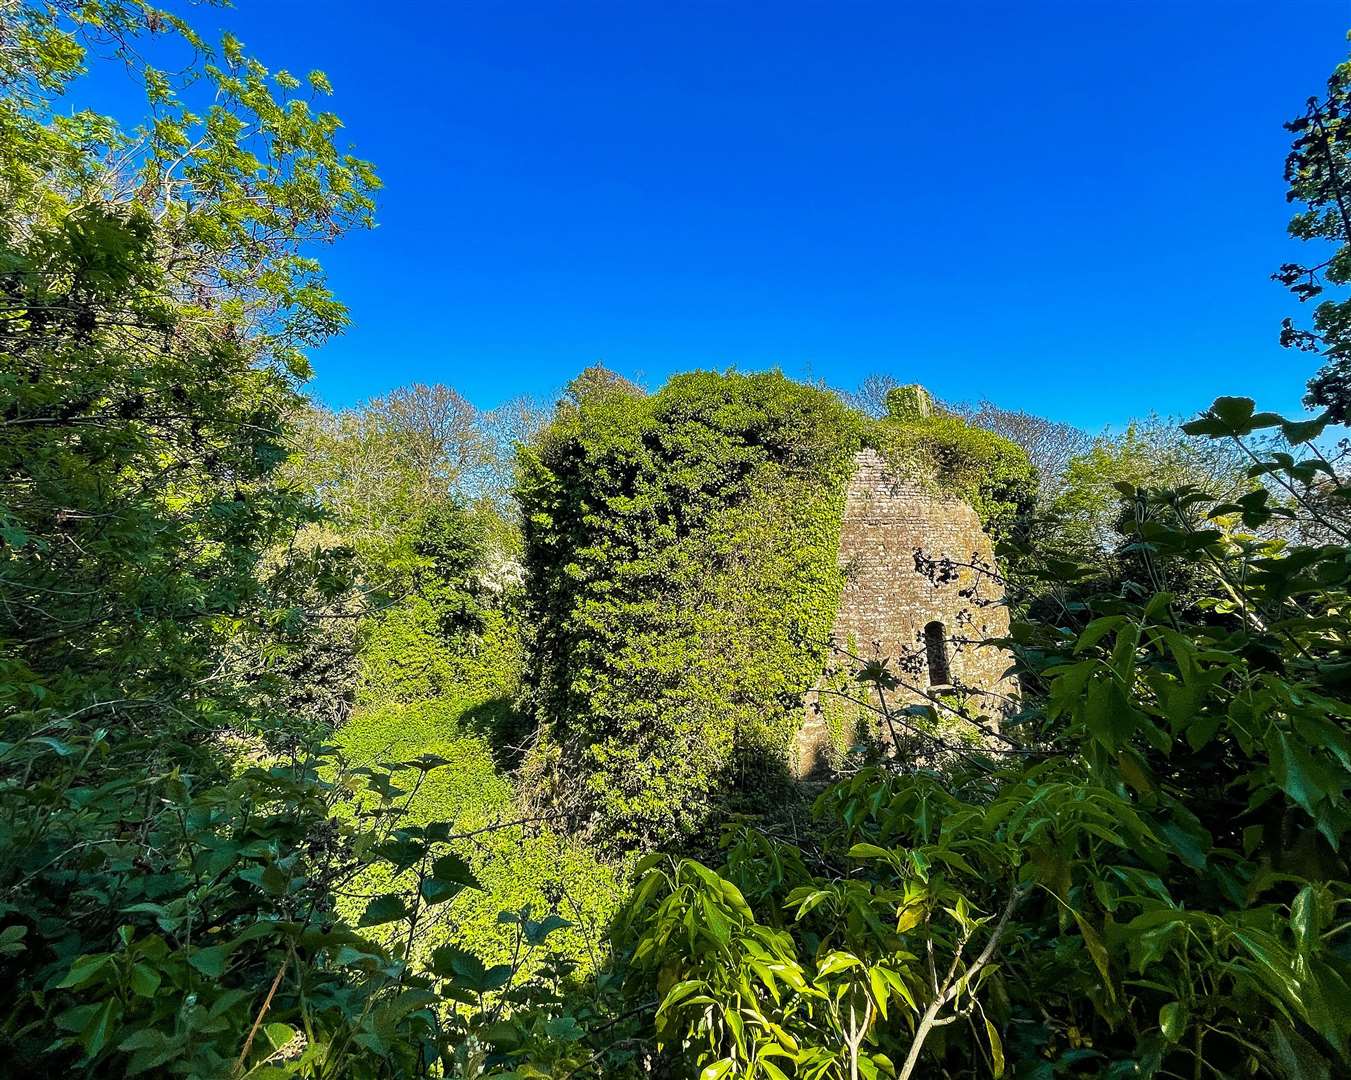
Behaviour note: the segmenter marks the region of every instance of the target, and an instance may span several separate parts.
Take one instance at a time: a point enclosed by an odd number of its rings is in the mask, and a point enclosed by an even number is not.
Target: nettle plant
[[[655,860],[640,881],[621,939],[637,983],[656,990],[660,1050],[707,1077],[1003,1076],[1330,1076],[1351,1065],[1351,884],[1346,851],[1351,773],[1351,661],[1347,611],[1351,564],[1351,486],[1319,441],[1326,424],[1257,413],[1248,399],[1221,398],[1187,433],[1232,441],[1252,452],[1252,491],[1228,502],[1195,490],[1123,490],[1121,573],[1104,581],[1100,566],[1042,552],[1039,609],[1056,616],[1016,624],[1009,640],[1024,687],[1024,709],[1004,726],[1018,747],[955,748],[941,770],[894,759],[830,787],[818,800],[809,839],[736,828],[717,872],[689,861]],[[1255,433],[1280,433],[1288,449],[1258,453]],[[1194,585],[1186,604],[1168,590],[1174,574]],[[881,673],[861,668],[864,685]]]
[[[68,742],[58,732],[0,745],[0,762],[41,778],[2,793],[5,838],[24,856],[16,884],[5,893],[6,928],[0,936],[0,967],[25,974],[32,991],[9,1005],[2,1031],[14,1065],[37,1070],[43,1061],[67,1062],[89,1077],[127,1075],[364,1077],[453,1073],[476,1053],[476,1074],[504,1069],[510,1055],[475,1035],[488,1033],[507,1046],[523,1044],[521,1033],[557,1015],[567,964],[531,962],[565,919],[503,911],[516,936],[514,962],[490,967],[452,943],[421,949],[434,910],[479,884],[461,853],[465,838],[448,822],[409,825],[404,815],[419,782],[447,762],[431,756],[369,768],[345,768],[326,747],[305,758],[247,766],[228,781],[213,783],[183,770],[89,785],[81,766],[104,751],[104,735]],[[350,895],[375,867],[397,878],[400,888],[365,897],[355,926],[336,916],[337,897]],[[56,819],[47,810],[56,801],[76,811]],[[535,971],[527,983],[519,975],[528,964]]]

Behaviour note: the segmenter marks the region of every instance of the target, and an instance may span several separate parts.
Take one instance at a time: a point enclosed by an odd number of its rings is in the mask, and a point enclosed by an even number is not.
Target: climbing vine
[[[604,379],[565,402],[544,438],[523,454],[518,495],[525,519],[529,646],[527,682],[541,735],[532,763],[536,786],[604,845],[622,850],[688,838],[747,792],[785,779],[789,748],[802,720],[801,696],[818,678],[842,583],[837,557],[845,482],[861,438],[861,420],[827,391],[794,383],[779,374],[699,373],[678,376],[652,397]]]

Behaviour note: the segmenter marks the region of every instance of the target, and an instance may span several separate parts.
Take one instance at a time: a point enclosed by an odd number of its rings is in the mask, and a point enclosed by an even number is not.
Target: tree
[[[977,404],[959,404],[950,408],[972,425],[995,433],[1022,447],[1038,474],[1038,503],[1041,508],[1048,507],[1062,491],[1067,470],[1073,458],[1088,451],[1092,443],[1090,436],[1079,428],[1020,410],[1005,409],[987,400],[982,400]]]
[[[1295,136],[1286,163],[1287,200],[1304,204],[1304,209],[1291,217],[1289,233],[1300,240],[1327,241],[1335,248],[1327,258],[1310,265],[1299,263],[1283,264],[1273,278],[1288,287],[1302,303],[1322,296],[1326,284],[1341,287],[1351,282],[1351,148],[1347,126],[1351,119],[1351,63],[1342,63],[1328,80],[1326,98],[1309,97],[1304,114],[1285,125]],[[1284,320],[1280,341],[1284,346],[1322,354],[1327,359],[1309,383],[1306,404],[1314,408],[1323,407],[1334,424],[1351,422],[1351,299],[1325,299],[1315,307],[1311,329],[1298,329],[1292,319]]]
[[[1235,498],[1261,485],[1247,474],[1251,462],[1239,448],[1188,435],[1174,421],[1152,416],[1130,423],[1122,433],[1101,435],[1067,461],[1057,496],[1049,508],[1060,521],[1060,541],[1089,556],[1113,550],[1120,542],[1119,525],[1123,507],[1120,484],[1135,488],[1178,489],[1193,487],[1223,500]]]
[[[892,759],[832,786],[817,801],[813,829],[784,836],[752,825],[731,830],[717,870],[686,860],[649,859],[618,938],[636,1000],[655,992],[657,1054],[703,1077],[912,1075],[1330,1077],[1351,1070],[1350,953],[1351,640],[1345,615],[1351,602],[1351,486],[1319,446],[1337,404],[1313,420],[1257,411],[1251,399],[1224,397],[1174,435],[1159,423],[1135,428],[1071,461],[1065,494],[1103,497],[1082,521],[1114,514],[1123,571],[1103,582],[1101,546],[1043,535],[1031,590],[1076,589],[1072,602],[1015,623],[1009,637],[1025,701],[998,741],[957,748],[951,764]],[[1167,587],[1165,568],[1185,567],[1198,587],[1183,593]],[[1351,246],[1351,222],[1334,213],[1321,225]],[[865,665],[856,675],[861,692],[886,675]]]
[[[844,391],[840,395],[846,404],[867,416],[880,420],[887,415],[887,397],[891,390],[898,388],[902,384],[893,375],[882,373],[873,373],[866,376],[852,392]]]
[[[337,119],[310,106],[327,85],[315,72],[305,98],[287,73],[272,75],[227,38],[219,65],[202,67],[219,91],[205,116],[190,112],[167,75],[139,60],[134,37],[164,35],[198,53],[205,47],[185,25],[140,3],[5,7],[5,36],[32,51],[11,68],[0,114],[3,274],[4,437],[0,445],[5,546],[0,553],[0,625],[15,678],[6,680],[7,702],[43,718],[76,707],[93,723],[118,700],[118,725],[140,729],[172,700],[173,716],[216,707],[245,686],[215,670],[233,635],[285,636],[302,613],[286,593],[302,579],[330,594],[340,587],[325,552],[292,548],[295,532],[314,517],[313,507],[276,487],[273,476],[285,456],[283,421],[296,402],[296,379],[308,369],[304,352],[343,327],[346,316],[301,245],[368,221],[375,179],[368,165],[333,148]],[[53,115],[54,101],[84,60],[83,40],[114,50],[144,80],[156,121],[129,133],[96,114]],[[266,550],[287,553],[265,564]]]

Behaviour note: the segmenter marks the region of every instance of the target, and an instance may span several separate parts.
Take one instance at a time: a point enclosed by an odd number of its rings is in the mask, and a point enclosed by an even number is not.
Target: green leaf
[[[1106,635],[1114,630],[1125,622],[1125,615],[1112,615],[1100,617],[1091,621],[1078,638],[1074,647],[1074,654],[1082,653],[1093,646]]]
[[[869,982],[874,1003],[883,1021],[887,1019],[887,1003],[889,996],[889,986],[883,972],[877,968],[869,970]]]
[[[481,890],[483,887],[470,866],[464,859],[453,853],[448,853],[434,860],[432,868],[433,877],[441,881]]]
[[[1288,796],[1311,816],[1315,815],[1315,804],[1324,798],[1328,785],[1327,772],[1314,759],[1301,742],[1289,740],[1283,730],[1275,728],[1275,745],[1269,744],[1272,774],[1276,782]]]
[[[862,961],[855,955],[838,950],[828,953],[818,966],[817,971],[818,977],[826,977],[854,967],[862,966]]]
[[[67,974],[56,984],[56,988],[61,989],[75,988],[84,985],[100,974],[111,962],[112,958],[110,954],[95,954],[77,957]]]
[[[1329,1061],[1306,1040],[1295,1031],[1283,1024],[1277,1023],[1272,1025],[1268,1039],[1272,1055],[1279,1067],[1283,1080],[1332,1080],[1333,1075]]]
[[[97,1057],[113,1035],[122,1012],[122,1007],[119,999],[111,998],[98,1007],[88,1022],[80,1032],[78,1037],[88,1058]]]
[[[433,951],[430,965],[433,973],[443,978],[451,978],[458,987],[480,993],[498,989],[509,981],[512,975],[512,968],[505,963],[488,969],[477,956],[453,945],[443,945]]]
[[[463,891],[464,886],[457,883],[444,881],[431,877],[423,879],[420,883],[420,891],[423,899],[429,906],[443,903],[451,899]]]
[[[1319,416],[1305,421],[1283,420],[1280,426],[1284,438],[1292,445],[1296,445],[1317,439],[1323,432],[1330,422],[1328,414],[1325,412]]]
[[[898,914],[896,933],[903,933],[912,929],[923,921],[926,911],[925,907],[921,902],[904,907]]]
[[[426,844],[407,836],[397,836],[371,848],[371,854],[388,861],[391,865],[393,874],[398,874],[416,864],[427,852]]]
[[[1255,404],[1253,399],[1244,397],[1219,397],[1213,402],[1210,411],[1216,418],[1232,428],[1238,427],[1248,422],[1253,415]]]
[[[280,1049],[292,1041],[297,1033],[296,1029],[287,1024],[279,1022],[274,1022],[264,1025],[263,1032],[268,1043],[273,1051]]]
[[[552,914],[539,922],[528,920],[524,923],[523,934],[527,943],[533,946],[541,945],[550,935],[558,930],[574,925],[556,914]]]
[[[1099,933],[1079,912],[1075,911],[1073,914],[1083,939],[1093,960],[1103,979],[1104,986],[1110,998],[1115,1000],[1116,993],[1111,974],[1107,949]]]
[[[161,974],[148,964],[139,961],[133,965],[129,977],[129,984],[134,993],[144,998],[153,998],[161,983]]]
[[[189,964],[206,976],[214,979],[222,977],[232,948],[230,944],[224,944],[195,949],[188,959]]]
[[[1317,943],[1321,925],[1318,897],[1314,886],[1310,883],[1302,888],[1291,905],[1291,926],[1295,937],[1297,951],[1304,955],[1308,955]]]
[[[381,925],[405,918],[409,913],[405,900],[399,895],[390,893],[376,897],[369,902],[358,923],[359,927],[368,927]]]
[[[1159,1022],[1160,1028],[1166,1040],[1171,1043],[1176,1043],[1185,1031],[1187,1024],[1187,1011],[1181,1002],[1175,1001],[1162,1006],[1159,1012]]]
[[[26,948],[22,940],[26,936],[28,927],[20,924],[7,927],[0,933],[0,957],[22,953]]]
[[[984,1022],[986,1031],[990,1046],[993,1068],[993,1076],[998,1080],[1002,1077],[1005,1071],[1005,1058],[1001,1040],[998,1031],[987,1017]]]

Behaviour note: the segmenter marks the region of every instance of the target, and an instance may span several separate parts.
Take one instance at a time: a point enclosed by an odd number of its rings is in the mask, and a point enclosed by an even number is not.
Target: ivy
[[[844,487],[861,440],[861,420],[828,392],[792,382],[781,375],[699,372],[676,377],[652,397],[595,377],[565,404],[535,447],[522,453],[518,496],[525,524],[529,703],[540,723],[541,741],[533,760],[537,786],[611,851],[688,839],[745,793],[785,781],[788,750],[802,720],[800,698],[822,672],[823,654],[842,584],[837,558]]]
[[[888,415],[872,423],[868,440],[900,475],[924,483],[941,492],[968,502],[976,511],[987,531],[997,540],[1006,538],[1034,506],[1039,477],[1026,452],[1011,440],[932,406],[921,387],[898,387],[887,396]]]

